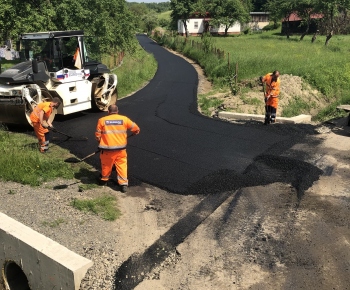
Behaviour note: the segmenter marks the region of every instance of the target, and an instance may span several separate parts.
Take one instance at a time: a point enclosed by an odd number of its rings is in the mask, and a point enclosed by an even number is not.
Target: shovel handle
[[[79,160],[79,162],[81,162],[90,157],[98,153],[99,151],[100,153],[100,150],[96,150],[96,151],[90,154]]]

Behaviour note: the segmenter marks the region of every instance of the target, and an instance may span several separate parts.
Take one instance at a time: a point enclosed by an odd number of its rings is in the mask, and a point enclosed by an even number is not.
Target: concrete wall
[[[2,269],[0,279],[0,288],[6,289],[5,285],[11,290],[27,290],[25,285],[29,286],[31,290],[62,289],[60,290],[79,290],[81,282],[87,271],[93,264],[93,262],[73,252],[54,241],[35,231],[0,212],[0,265]]]

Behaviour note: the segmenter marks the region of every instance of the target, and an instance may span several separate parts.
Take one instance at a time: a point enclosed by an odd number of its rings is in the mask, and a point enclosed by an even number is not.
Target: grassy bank
[[[157,68],[157,63],[153,55],[149,54],[140,47],[139,48],[134,55],[128,55],[128,54],[124,57],[123,64],[119,67],[112,71],[118,76],[118,98],[122,98],[141,88],[143,86],[150,80],[152,79],[156,72]]]
[[[69,155],[68,151],[58,147],[50,149],[52,152],[45,154],[40,153],[38,149],[37,140],[35,137],[22,133],[13,133],[2,127],[0,130],[0,152],[1,156],[0,161],[0,176],[3,181],[12,181],[33,186],[37,186],[47,181],[60,177],[69,179],[74,177],[75,170],[68,164],[64,162],[64,157]]]
[[[215,89],[233,89],[229,85],[234,79],[236,64],[238,68],[238,83],[248,80],[256,79],[260,76],[278,69],[283,74],[289,74],[302,77],[308,83],[325,95],[329,107],[319,112],[317,117],[322,120],[334,115],[336,106],[340,104],[350,104],[350,92],[348,88],[350,81],[350,56],[349,52],[350,42],[350,36],[333,36],[328,46],[324,45],[325,36],[319,36],[315,42],[311,44],[311,36],[306,36],[303,41],[299,41],[299,36],[292,36],[289,40],[285,36],[281,36],[275,31],[258,34],[252,34],[227,37],[192,37],[185,43],[183,37],[169,37],[157,38],[158,42],[180,52],[199,63],[213,83]],[[219,57],[212,52],[219,50],[223,53],[224,57]],[[199,50],[196,42],[201,46]]]

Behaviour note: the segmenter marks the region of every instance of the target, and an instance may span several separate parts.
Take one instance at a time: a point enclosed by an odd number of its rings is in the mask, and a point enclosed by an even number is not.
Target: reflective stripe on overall
[[[113,165],[115,165],[117,174],[118,184],[121,185],[128,185],[127,172],[127,154],[126,149],[122,149],[120,150],[101,150],[100,154],[101,166],[101,180],[106,181],[108,181],[112,171]]]

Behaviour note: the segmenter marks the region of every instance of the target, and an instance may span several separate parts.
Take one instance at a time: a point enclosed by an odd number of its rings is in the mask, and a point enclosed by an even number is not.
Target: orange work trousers
[[[49,130],[43,127],[42,126],[40,122],[34,122],[33,125],[34,131],[39,142],[39,148],[40,152],[44,152],[48,150],[49,143],[49,139],[46,140],[46,136],[49,132]]]
[[[108,181],[112,171],[113,167],[113,165],[115,165],[117,173],[117,180],[119,185],[128,185],[127,170],[127,154],[126,149],[122,149],[124,150],[112,150],[114,151],[107,150],[103,150],[100,152],[101,168],[101,180],[104,181]]]

